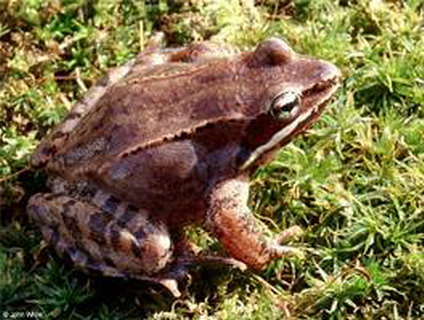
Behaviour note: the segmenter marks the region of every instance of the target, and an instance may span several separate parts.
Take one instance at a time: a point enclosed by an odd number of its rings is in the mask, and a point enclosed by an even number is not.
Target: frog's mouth
[[[322,83],[318,84],[302,93],[302,104],[304,105],[305,113],[308,113],[307,119],[303,123],[299,123],[297,130],[293,133],[300,133],[319,117],[327,105],[329,101],[339,86],[338,78],[333,78]]]
[[[326,81],[324,81],[306,90],[302,94],[302,104],[301,111],[296,118],[277,132],[264,144],[260,146],[252,152],[244,163],[240,167],[241,171],[247,169],[254,164],[260,165],[267,162],[269,158],[273,157],[275,152],[288,143],[297,135],[306,130],[310,124],[314,122],[318,118],[325,108],[332,96],[339,87],[339,81],[337,76]]]

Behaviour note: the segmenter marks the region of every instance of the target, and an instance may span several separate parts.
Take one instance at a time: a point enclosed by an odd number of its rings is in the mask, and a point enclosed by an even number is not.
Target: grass
[[[14,1],[2,0],[0,7],[0,318],[31,311],[44,318],[81,319],[269,319],[424,319],[424,109],[424,6],[419,0],[391,1],[332,1],[326,0],[254,1],[128,1],[30,0]],[[343,85],[321,120],[304,135],[282,150],[274,162],[258,171],[252,179],[251,205],[260,220],[276,232],[294,224],[301,225],[306,231],[300,243],[308,253],[308,260],[286,259],[275,262],[259,274],[199,269],[181,299],[174,301],[164,293],[148,290],[142,285],[87,277],[63,263],[42,245],[40,233],[26,218],[25,205],[30,195],[44,188],[45,175],[26,169],[28,158],[40,139],[63,118],[73,103],[110,67],[121,64],[140,51],[147,38],[156,30],[164,30],[169,46],[176,46],[209,38],[230,43],[243,48],[250,48],[266,37],[276,35],[284,38],[299,52],[332,61],[341,68],[344,79]],[[202,247],[211,250],[219,246],[202,232]]]

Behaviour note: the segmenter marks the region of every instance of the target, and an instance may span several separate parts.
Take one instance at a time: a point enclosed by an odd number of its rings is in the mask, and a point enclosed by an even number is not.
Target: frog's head
[[[336,90],[339,84],[340,72],[335,66],[327,62],[297,55],[284,41],[276,38],[271,38],[259,44],[255,51],[247,54],[244,58],[245,67],[243,71],[246,79],[255,79],[243,83],[244,101],[248,101],[245,106],[245,114],[249,120],[244,132],[240,152],[236,161],[240,170],[247,170],[267,162],[279,148],[291,141],[293,137],[304,130],[320,115],[330,98]]]

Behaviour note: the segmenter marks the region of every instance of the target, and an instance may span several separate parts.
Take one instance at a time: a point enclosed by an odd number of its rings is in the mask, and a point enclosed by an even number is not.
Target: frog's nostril
[[[325,81],[334,80],[340,78],[341,74],[339,69],[337,67],[332,64],[327,62],[323,62],[320,68],[319,73],[321,79]]]

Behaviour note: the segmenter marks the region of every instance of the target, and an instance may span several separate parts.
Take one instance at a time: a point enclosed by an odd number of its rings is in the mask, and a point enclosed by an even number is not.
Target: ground
[[[424,319],[424,31],[424,9],[422,1],[342,0],[247,1],[223,0],[161,1],[2,0],[0,4],[0,318],[115,319],[335,319]],[[301,225],[306,233],[297,243],[307,251],[307,259],[280,259],[259,273],[200,268],[185,288],[183,297],[175,301],[165,292],[147,289],[146,285],[88,277],[63,262],[44,246],[39,231],[27,218],[24,209],[29,196],[45,188],[45,174],[28,169],[28,159],[40,139],[63,118],[73,103],[110,67],[122,64],[140,51],[154,31],[164,31],[169,47],[210,38],[248,49],[269,36],[283,37],[296,51],[333,62],[343,71],[343,85],[319,122],[304,135],[283,149],[275,160],[252,177],[251,207],[259,219],[276,233],[292,225]],[[206,252],[216,252],[220,247],[214,240],[198,229],[189,231]]]

